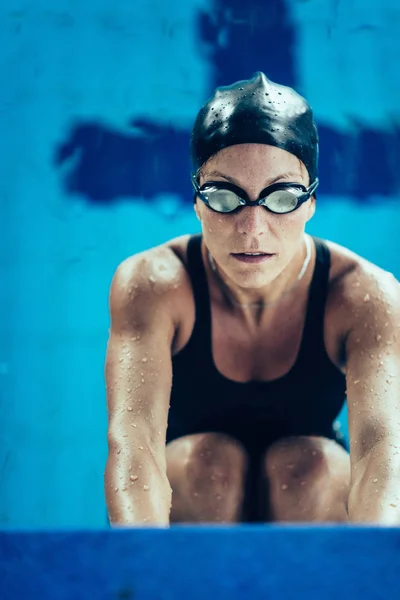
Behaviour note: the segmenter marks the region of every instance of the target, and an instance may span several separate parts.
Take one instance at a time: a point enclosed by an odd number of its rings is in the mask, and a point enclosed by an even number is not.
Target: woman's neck
[[[309,236],[305,235],[302,242],[293,258],[284,270],[272,281],[265,286],[256,289],[240,287],[229,278],[215,262],[208,249],[204,248],[205,258],[208,269],[212,279],[215,283],[220,300],[234,311],[242,313],[244,317],[259,321],[264,313],[272,310],[278,306],[294,292],[305,278],[308,271],[312,256],[312,246]]]

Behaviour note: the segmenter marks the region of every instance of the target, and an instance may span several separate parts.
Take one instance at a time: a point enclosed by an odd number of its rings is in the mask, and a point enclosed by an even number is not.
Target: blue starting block
[[[126,529],[95,531],[60,531],[36,532],[4,531],[0,534],[0,600],[194,600],[207,598],[235,600],[239,599],[320,600],[374,600],[400,597],[400,528],[382,528],[343,526],[272,526],[244,525],[220,527],[173,526],[169,529]]]

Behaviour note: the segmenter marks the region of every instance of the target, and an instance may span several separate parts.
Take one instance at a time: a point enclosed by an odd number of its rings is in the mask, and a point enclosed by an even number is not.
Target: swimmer
[[[165,526],[176,523],[310,522],[400,524],[400,285],[393,275],[337,243],[306,234],[305,227],[315,213],[318,184],[318,134],[310,105],[292,89],[273,82],[259,72],[253,78],[216,89],[195,120],[191,140],[194,209],[201,226],[201,234],[182,236],[125,259],[116,270],[110,288],[110,328],[105,371],[109,423],[105,491],[111,526]],[[336,420],[347,398],[349,422],[349,448],[338,430]]]

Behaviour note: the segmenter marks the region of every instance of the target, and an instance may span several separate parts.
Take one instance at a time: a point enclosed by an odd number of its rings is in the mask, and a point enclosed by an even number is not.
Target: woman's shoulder
[[[382,307],[389,310],[391,306],[399,305],[400,299],[400,283],[392,273],[350,249],[344,246],[328,240],[323,240],[329,248],[331,256],[331,267],[329,281],[328,306],[333,309],[337,318],[343,325],[345,332],[350,327],[353,320],[368,311],[369,318],[373,318],[374,311],[382,311]]]
[[[377,282],[382,281],[382,282],[395,279],[393,274],[367,258],[345,246],[327,239],[322,239],[329,249],[331,257],[330,282],[345,287],[355,285],[355,287],[362,287],[362,285],[370,283],[375,280]]]

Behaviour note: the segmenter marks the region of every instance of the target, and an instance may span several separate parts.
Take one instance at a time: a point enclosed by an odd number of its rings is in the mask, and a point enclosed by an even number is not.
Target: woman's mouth
[[[242,262],[256,264],[260,263],[265,262],[272,259],[276,254],[260,253],[232,253],[231,255],[237,260]]]

